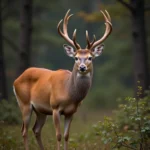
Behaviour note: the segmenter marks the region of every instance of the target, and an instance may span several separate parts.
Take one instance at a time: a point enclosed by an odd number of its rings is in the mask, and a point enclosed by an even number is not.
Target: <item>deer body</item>
[[[36,68],[29,68],[14,82],[14,86],[16,94],[18,98],[18,104],[22,103],[30,105],[32,105],[36,111],[47,115],[51,115],[53,109],[57,109],[62,114],[67,115],[71,115],[75,112],[77,108],[79,103],[83,100],[87,93],[90,87],[92,78],[92,75],[88,75],[80,76],[77,75],[77,71],[75,69],[71,72],[67,70],[62,70],[54,71],[46,69]],[[42,101],[42,106],[41,103],[41,99]]]
[[[75,63],[72,72],[65,70],[59,69],[61,70],[54,71],[46,69],[38,68],[30,68],[26,70],[15,80],[14,85],[14,92],[20,108],[22,115],[23,124],[22,127],[22,135],[24,140],[25,150],[29,150],[28,143],[28,129],[32,112],[33,110],[36,114],[36,120],[33,129],[37,142],[40,148],[40,150],[44,150],[44,147],[42,143],[41,136],[41,132],[42,128],[45,123],[47,115],[52,115],[55,128],[56,132],[57,144],[57,150],[60,150],[61,135],[60,124],[60,115],[65,115],[64,136],[65,141],[64,144],[64,150],[68,150],[68,146],[69,132],[70,126],[73,116],[81,102],[85,98],[92,83],[93,71],[93,65],[92,61],[95,57],[100,56],[103,50],[104,46],[102,43],[112,31],[111,19],[107,11],[103,12],[102,13],[105,19],[106,30],[104,36],[100,40],[96,41],[95,35],[92,42],[90,42],[87,30],[86,33],[87,46],[84,50],[80,46],[76,41],[76,30],[74,31],[73,36],[73,40],[70,39],[68,35],[67,28],[68,20],[73,15],[69,15],[69,10],[66,14],[64,18],[63,29],[63,33],[60,29],[60,25],[62,20],[58,23],[58,33],[68,42],[76,48],[76,52],[72,46],[64,44],[64,48],[67,55],[75,59]]]

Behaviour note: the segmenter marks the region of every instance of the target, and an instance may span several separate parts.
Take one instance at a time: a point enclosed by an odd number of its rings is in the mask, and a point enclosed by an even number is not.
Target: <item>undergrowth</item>
[[[18,110],[18,105],[15,99],[11,99],[13,100],[1,100],[0,103],[0,122],[3,123],[14,125],[16,124],[20,124],[21,120],[20,119],[21,117],[19,116],[21,116],[19,108]]]
[[[126,97],[126,98],[122,100],[122,104],[119,105],[118,110],[115,111],[115,117],[113,118],[108,117],[104,117],[104,121],[100,121],[92,127],[94,127],[94,129],[95,133],[103,143],[105,145],[109,144],[111,148],[109,149],[119,150],[117,149],[126,150],[149,150],[150,148],[150,92],[146,92],[147,96],[143,98],[138,98]],[[138,94],[140,94],[141,87],[139,87],[139,91]]]

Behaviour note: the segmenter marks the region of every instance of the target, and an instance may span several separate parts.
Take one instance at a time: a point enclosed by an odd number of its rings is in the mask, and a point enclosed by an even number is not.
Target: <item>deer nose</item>
[[[85,65],[81,65],[80,68],[81,73],[82,72],[86,71],[86,66]]]

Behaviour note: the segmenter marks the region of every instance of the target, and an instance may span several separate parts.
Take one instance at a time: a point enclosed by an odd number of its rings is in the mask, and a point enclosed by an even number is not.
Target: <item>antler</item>
[[[76,28],[73,33],[73,40],[70,39],[68,35],[67,27],[68,21],[73,14],[69,15],[70,9],[69,9],[66,14],[64,18],[64,22],[63,19],[59,21],[61,22],[58,23],[57,30],[58,28],[58,33],[68,42],[77,49],[81,49],[80,45],[76,42],[76,30],[77,32]],[[60,26],[60,25],[63,20],[63,32],[61,31]]]
[[[96,41],[96,37],[97,36],[93,35],[93,40],[90,44],[89,36],[88,35],[88,31],[86,29],[86,38],[87,44],[86,48],[90,49],[90,48],[94,43]]]
[[[95,42],[96,38],[95,35],[93,40],[90,44],[89,40],[88,31],[86,31],[86,36],[87,44],[86,48],[91,49],[92,49],[96,46],[103,42],[110,34],[112,30],[111,18],[108,12],[105,10],[105,14],[102,10],[101,13],[103,14],[105,21],[105,23],[106,27],[105,32],[102,38]]]

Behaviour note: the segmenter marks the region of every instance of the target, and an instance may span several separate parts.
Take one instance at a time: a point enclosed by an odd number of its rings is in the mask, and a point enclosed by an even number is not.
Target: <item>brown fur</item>
[[[46,69],[38,68],[29,68],[15,80],[14,85],[14,91],[20,107],[22,114],[23,121],[22,130],[22,134],[24,139],[25,149],[28,150],[28,142],[27,133],[31,115],[33,109],[37,116],[37,118],[33,130],[35,134],[36,138],[41,150],[45,150],[44,149],[41,139],[40,133],[43,126],[45,122],[46,115],[53,115],[53,119],[56,131],[57,144],[58,150],[60,149],[61,134],[60,127],[60,116],[62,113],[65,117],[65,142],[64,144],[65,150],[67,150],[67,143],[69,136],[69,131],[70,125],[72,118],[72,116],[76,111],[81,102],[85,97],[91,85],[92,76],[93,72],[92,65],[88,69],[86,73],[78,76],[77,64],[75,64],[72,72],[65,70],[59,69],[61,70],[54,71]]]
[[[73,73],[72,73],[66,70],[50,71],[52,70],[37,68],[29,68],[17,79],[15,80],[14,85],[19,102],[19,103],[26,104],[35,104],[34,108],[38,111],[45,114],[52,114],[52,109],[58,109],[65,114],[68,115],[72,114],[77,109],[78,105],[77,103],[80,103],[86,95],[91,84],[91,78],[85,76],[77,77],[77,72],[74,68]],[[70,107],[74,110],[69,110],[71,109],[68,107]],[[44,108],[49,108],[50,109],[46,109]],[[42,106],[41,104],[42,101]],[[36,107],[37,104],[37,109]]]

